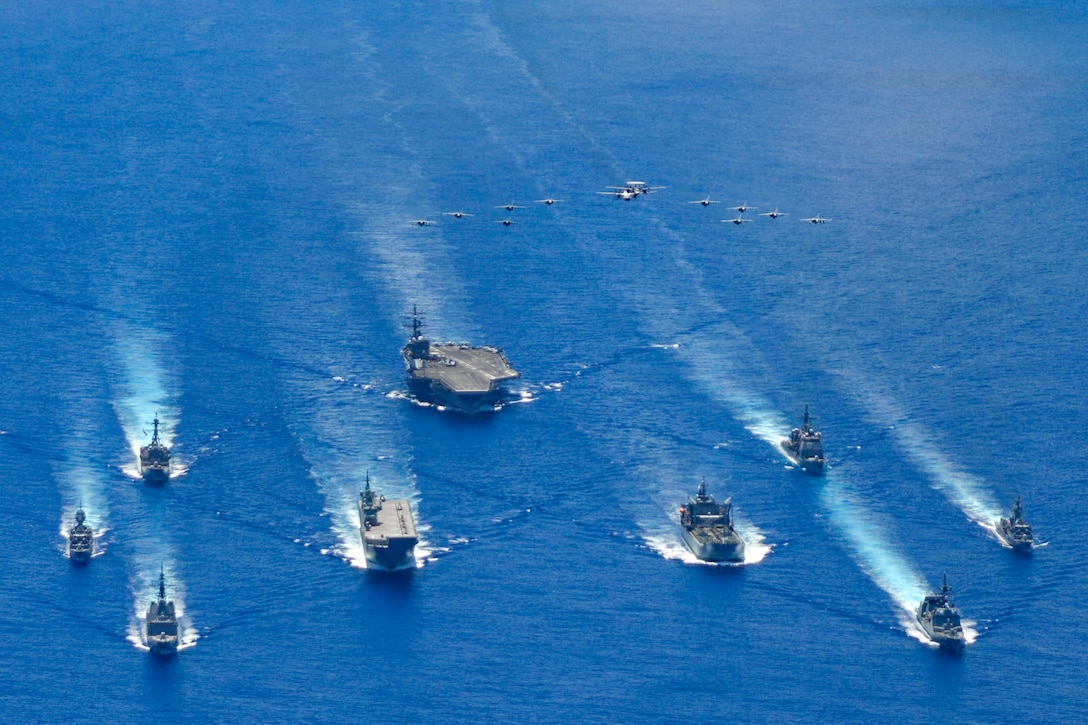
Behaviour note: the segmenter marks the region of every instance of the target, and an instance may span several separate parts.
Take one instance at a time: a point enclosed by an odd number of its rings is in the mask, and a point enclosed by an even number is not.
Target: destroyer
[[[149,445],[140,448],[139,459],[139,467],[141,475],[147,483],[164,483],[169,479],[171,454],[169,448],[159,441],[159,420],[156,415],[154,422],[153,438]]]
[[[1033,550],[1034,542],[1032,530],[1030,526],[1022,517],[1021,501],[1019,497],[1015,501],[1010,518],[1001,518],[996,527],[996,533],[1003,542],[1015,550],[1029,553]]]
[[[380,496],[371,488],[368,473],[365,488],[360,494],[358,505],[361,538],[368,565],[374,565],[389,571],[411,565],[414,561],[414,549],[418,539],[409,501],[402,499],[386,500],[384,496]]]
[[[788,440],[782,440],[781,446],[788,458],[801,467],[805,473],[813,475],[822,475],[826,461],[824,454],[821,434],[812,427],[807,404],[806,406],[801,427],[793,429]]]
[[[950,599],[951,588],[948,586],[946,576],[938,593],[926,595],[916,610],[916,619],[927,635],[942,648],[959,654],[963,650],[965,642],[959,612]]]
[[[94,554],[94,536],[92,528],[85,523],[86,515],[81,505],[75,515],[75,525],[70,528],[68,537],[69,549],[69,559],[75,564],[86,564]]]
[[[411,314],[412,337],[401,350],[408,374],[410,391],[418,400],[451,407],[466,413],[493,410],[505,400],[506,394],[501,386],[502,382],[520,377],[519,373],[511,367],[501,349],[494,347],[473,347],[465,343],[434,343],[422,335],[423,324],[420,312],[414,307]]]
[[[734,528],[731,515],[732,500],[730,496],[720,507],[711,495],[706,493],[705,479],[700,484],[696,497],[689,500],[688,504],[680,509],[683,540],[698,558],[705,561],[722,561],[739,562],[744,560],[745,542],[737,533]]]
[[[146,641],[151,653],[164,656],[174,654],[177,650],[179,638],[179,628],[173,601],[166,600],[164,572],[160,568],[160,579],[158,599],[149,606],[146,621]]]

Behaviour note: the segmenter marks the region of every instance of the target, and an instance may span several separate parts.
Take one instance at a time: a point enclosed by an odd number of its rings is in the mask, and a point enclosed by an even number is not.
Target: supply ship
[[[731,516],[732,498],[728,498],[721,506],[706,491],[704,479],[700,484],[697,494],[680,510],[683,540],[696,556],[701,560],[714,562],[721,561],[740,562],[744,560],[745,542],[734,529]]]
[[[408,374],[409,390],[418,400],[452,408],[468,414],[496,410],[506,399],[506,393],[502,386],[502,382],[520,377],[518,371],[514,370],[499,347],[474,347],[466,343],[435,343],[423,336],[422,314],[414,307],[411,313],[412,336],[401,351]]]
[[[152,439],[149,445],[140,448],[139,457],[139,471],[144,480],[149,483],[164,483],[168,481],[170,473],[170,464],[171,454],[169,448],[160,442],[158,433],[159,427],[159,420],[156,415],[154,422],[154,430]]]
[[[414,547],[419,542],[409,501],[402,499],[387,500],[372,489],[367,475],[365,490],[361,492],[358,505],[361,538],[367,563],[388,571],[411,566],[415,562]]]

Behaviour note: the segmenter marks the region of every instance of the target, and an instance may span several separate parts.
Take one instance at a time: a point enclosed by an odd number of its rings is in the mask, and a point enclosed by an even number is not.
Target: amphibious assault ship
[[[94,536],[92,528],[85,523],[86,515],[81,505],[75,515],[76,524],[69,529],[68,541],[69,547],[69,560],[77,564],[86,564],[94,554]]]
[[[384,496],[379,496],[371,487],[367,473],[366,485],[357,504],[360,522],[360,533],[367,565],[373,565],[389,571],[414,564],[414,547],[419,542],[409,501],[402,499],[386,500]]]
[[[916,611],[916,619],[927,635],[942,648],[957,653],[962,652],[965,644],[965,639],[958,610],[949,597],[951,590],[944,576],[940,590],[936,593],[926,595]]]
[[[146,619],[146,643],[152,653],[158,655],[173,655],[177,650],[179,639],[179,628],[173,601],[166,600],[164,572],[160,568],[160,579],[158,600],[150,604]]]
[[[501,349],[494,347],[473,347],[466,343],[435,343],[423,336],[422,314],[414,307],[411,313],[412,337],[402,349],[402,356],[406,366],[410,391],[418,400],[450,407],[468,414],[494,410],[506,400],[506,394],[501,385],[504,381],[519,378],[520,374],[513,369]]]
[[[720,506],[706,491],[704,479],[700,484],[697,494],[680,511],[683,540],[699,559],[713,562],[722,561],[739,562],[744,560],[745,542],[734,529],[731,515],[732,501],[731,496]]]
[[[821,434],[812,427],[807,404],[806,406],[801,427],[792,429],[789,439],[781,441],[781,446],[788,458],[801,467],[805,473],[813,475],[822,475],[826,461],[824,454]]]
[[[1034,542],[1032,530],[1030,526],[1022,517],[1021,501],[1019,497],[1015,501],[1010,518],[1001,518],[996,527],[996,533],[1002,541],[1015,550],[1029,553],[1033,550]]]
[[[171,454],[169,448],[162,444],[159,439],[159,420],[156,415],[154,422],[154,430],[152,440],[149,445],[140,448],[139,457],[139,466],[140,474],[147,483],[164,483],[169,480]]]

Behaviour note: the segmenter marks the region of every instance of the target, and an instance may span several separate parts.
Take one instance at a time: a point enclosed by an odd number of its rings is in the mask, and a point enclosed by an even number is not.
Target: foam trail
[[[199,633],[186,612],[185,601],[186,592],[184,583],[176,571],[174,560],[167,547],[162,547],[156,552],[146,552],[138,557],[135,563],[135,568],[130,577],[130,589],[133,597],[134,613],[126,629],[126,638],[133,646],[142,651],[149,651],[146,642],[146,617],[148,608],[158,597],[160,565],[165,576],[167,599],[173,601],[179,626],[179,651],[192,648],[199,638]]]
[[[175,397],[167,392],[168,378],[159,361],[158,350],[167,347],[167,340],[160,334],[145,330],[136,331],[130,328],[122,331],[114,345],[123,372],[118,399],[113,403],[133,457],[122,469],[130,477],[139,478],[137,463],[140,447],[149,443],[151,423],[156,416],[160,419],[159,437],[164,445],[172,448],[180,413],[174,403]],[[184,474],[185,469],[175,457],[172,461],[171,478]]]
[[[943,494],[972,520],[984,528],[993,531],[1002,511],[981,479],[965,471],[942,452],[932,438],[916,423],[904,420],[908,417],[906,412],[883,396],[875,393],[865,396],[865,400],[879,420],[904,421],[888,429],[898,444],[897,448],[920,470],[930,479],[932,486]],[[859,377],[856,373],[848,377],[855,379]]]
[[[906,423],[894,427],[891,432],[899,443],[899,447],[918,468],[930,478],[934,487],[941,492],[974,522],[992,531],[1001,515],[1001,508],[986,489],[983,481],[961,469],[939,450],[924,434],[916,424]]]

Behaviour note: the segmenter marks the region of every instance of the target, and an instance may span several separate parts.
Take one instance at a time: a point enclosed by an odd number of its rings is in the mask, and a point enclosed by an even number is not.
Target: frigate
[[[698,558],[705,561],[722,561],[739,562],[744,560],[745,542],[734,529],[731,513],[732,505],[732,496],[719,505],[706,491],[705,478],[700,484],[697,494],[685,506],[680,508],[682,539]]]
[[[139,458],[139,466],[140,474],[147,483],[164,483],[169,480],[171,454],[169,448],[159,441],[159,420],[156,415],[154,422],[154,430],[151,442],[146,446],[140,447]]]
[[[94,552],[94,536],[92,528],[85,523],[86,517],[84,510],[80,506],[75,515],[75,525],[70,528],[68,534],[68,544],[69,558],[73,563],[84,564],[90,560]]]
[[[1031,527],[1023,518],[1020,498],[1018,497],[1015,502],[1009,518],[1001,518],[996,527],[996,533],[1002,541],[1015,550],[1030,553],[1035,545]]]
[[[470,414],[485,411],[493,411],[505,401],[507,395],[502,386],[502,382],[520,377],[520,373],[513,369],[501,349],[496,347],[474,347],[466,343],[436,343],[423,336],[422,314],[414,307],[411,313],[411,337],[401,351],[408,374],[409,389],[418,400],[448,407]]]
[[[419,542],[409,501],[402,499],[386,499],[371,488],[368,473],[365,488],[361,493],[358,505],[361,538],[367,563],[389,571],[414,565],[414,547]]]
[[[958,653],[963,650],[965,643],[959,612],[950,599],[951,590],[944,576],[939,592],[925,595],[916,612],[916,619],[928,637],[942,648]]]
[[[806,404],[801,428],[792,429],[789,440],[781,440],[781,446],[788,458],[801,467],[804,472],[813,475],[822,475],[826,461],[823,448],[821,433],[813,428],[810,421],[808,406]]]
[[[179,639],[179,628],[173,601],[166,600],[164,572],[160,568],[160,578],[158,599],[149,605],[146,620],[146,643],[152,653],[158,655],[173,655],[177,650]]]

